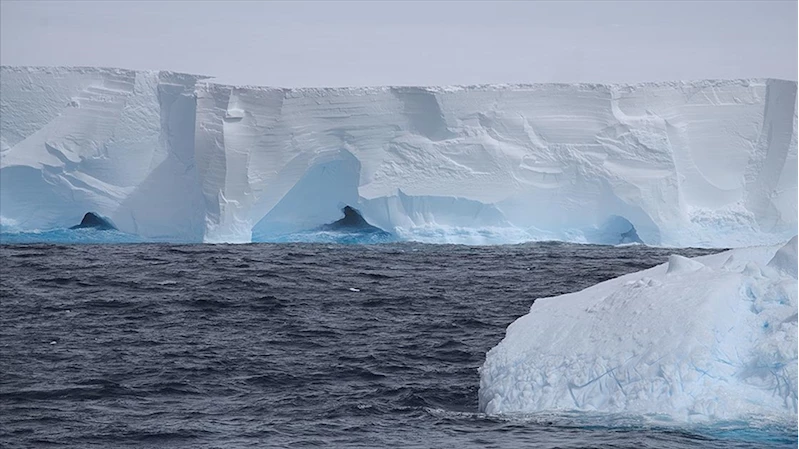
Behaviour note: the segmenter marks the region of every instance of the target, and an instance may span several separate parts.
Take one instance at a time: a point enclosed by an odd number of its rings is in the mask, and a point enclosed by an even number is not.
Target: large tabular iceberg
[[[87,210],[107,216],[123,231],[147,237],[179,240],[245,242],[313,229],[340,219],[342,206],[356,207],[370,223],[403,238],[437,242],[498,243],[543,239],[612,243],[640,240],[653,245],[738,246],[783,241],[797,232],[797,144],[796,83],[771,79],[652,83],[635,85],[559,84],[446,87],[301,88],[234,87],[212,83],[205,76],[97,68],[1,68],[0,77],[0,213],[4,224],[24,229],[47,229],[74,225]]]
[[[754,416],[775,418],[796,423],[797,411],[797,240],[795,236],[787,245],[739,249],[694,259],[672,256],[667,264],[617,278],[572,294],[536,300],[529,313],[511,324],[503,341],[489,352],[481,371],[479,401],[482,412],[504,414],[575,410],[658,415],[680,422],[738,419]]]

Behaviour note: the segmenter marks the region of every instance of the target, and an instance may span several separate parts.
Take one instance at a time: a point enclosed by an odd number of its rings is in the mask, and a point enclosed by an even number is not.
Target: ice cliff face
[[[28,230],[74,225],[89,210],[110,217],[122,231],[177,240],[245,242],[313,228],[339,220],[344,204],[358,208],[368,222],[410,240],[500,243],[541,239],[618,243],[633,235],[649,245],[735,246],[783,241],[797,232],[797,140],[796,83],[776,80],[699,81],[632,85],[556,84],[441,88],[395,87],[328,89],[288,89],[224,86],[193,75],[94,68],[2,68],[0,77],[0,210],[4,223]]]

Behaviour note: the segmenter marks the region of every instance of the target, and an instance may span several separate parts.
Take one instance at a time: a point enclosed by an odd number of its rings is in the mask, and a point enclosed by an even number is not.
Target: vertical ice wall
[[[0,77],[0,124],[2,147],[0,155],[0,213],[5,220],[23,229],[44,229],[75,225],[86,211],[94,211],[110,217],[122,230],[147,236],[194,241],[202,239],[204,210],[196,187],[197,181],[194,157],[195,104],[194,93],[195,76],[165,72],[139,72],[117,69],[81,68],[3,68]]]
[[[125,231],[168,239],[238,242],[311,228],[338,219],[343,204],[356,205],[370,222],[405,237],[429,241],[504,242],[544,239],[620,243],[630,231],[646,243],[668,245],[735,246],[778,241],[796,233],[796,82],[772,80],[697,81],[626,85],[556,84],[507,86],[290,89],[223,86],[192,75],[91,68],[2,68],[0,153],[1,213],[4,221],[29,230],[71,225],[89,209],[109,216]]]

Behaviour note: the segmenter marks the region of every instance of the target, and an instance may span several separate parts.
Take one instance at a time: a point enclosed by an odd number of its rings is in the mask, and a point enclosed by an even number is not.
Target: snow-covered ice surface
[[[491,414],[514,414],[573,411],[644,415],[680,423],[714,422],[753,418],[797,423],[797,237],[782,246],[744,248],[692,259],[673,255],[666,264],[613,279],[575,293],[535,300],[530,312],[510,325],[503,341],[488,353],[481,372],[479,399],[481,411]]]
[[[777,243],[797,233],[797,137],[796,82],[767,79],[651,83],[632,85],[573,84],[493,85],[458,87],[271,88],[225,86],[198,75],[116,69],[1,67],[0,80],[0,215],[27,230],[63,228],[77,223],[88,210],[110,217],[121,231],[145,237],[180,241],[236,242],[289,240],[340,218],[343,205],[357,207],[368,222],[403,239],[458,243],[513,243],[536,239],[616,244],[639,240],[650,245],[727,247]]]

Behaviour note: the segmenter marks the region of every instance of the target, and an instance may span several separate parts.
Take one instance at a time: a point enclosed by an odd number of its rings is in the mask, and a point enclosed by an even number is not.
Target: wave
[[[32,230],[24,231],[2,226],[0,229],[0,244],[54,243],[95,244],[140,243],[145,243],[150,241],[139,236],[115,230],[99,230],[90,228],[74,229]]]
[[[796,447],[798,427],[796,422],[760,416],[753,416],[746,419],[732,421],[728,420],[696,424],[689,424],[671,421],[668,417],[657,415],[638,415],[592,412],[565,411],[561,412],[544,412],[524,414],[491,415],[486,413],[457,411],[438,408],[425,407],[424,411],[431,416],[444,420],[466,421],[479,420],[514,423],[522,425],[544,426],[549,428],[596,429],[609,429],[617,431],[630,431],[643,430],[669,434],[675,434],[691,440],[726,441],[758,447]]]
[[[437,225],[427,225],[408,228],[397,228],[393,230],[401,240],[412,241],[423,243],[442,244],[485,245],[496,245],[517,244],[547,240],[551,240],[552,236],[544,233],[513,227],[488,227],[472,228]]]
[[[345,244],[372,244],[395,243],[401,241],[396,237],[390,234],[383,232],[348,232],[326,231],[303,231],[279,236],[254,238],[253,243],[322,243]]]
[[[279,235],[253,235],[252,243],[311,243],[368,245],[405,242],[413,242],[429,244],[482,245],[511,245],[531,243],[557,242],[583,244],[598,244],[586,241],[581,233],[568,234],[560,236],[533,228],[499,227],[470,228],[438,225],[426,225],[408,228],[396,228],[390,232],[358,231],[308,230]],[[99,244],[134,243],[191,243],[167,238],[149,238],[114,230],[102,230],[90,228],[76,229],[63,228],[46,230],[26,230],[21,228],[12,220],[0,217],[0,244],[54,243]],[[620,243],[614,246],[621,247],[642,245],[642,243]]]

